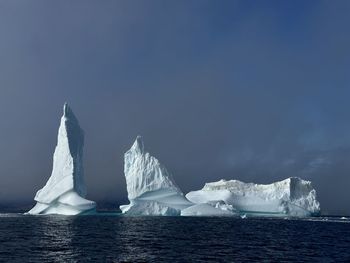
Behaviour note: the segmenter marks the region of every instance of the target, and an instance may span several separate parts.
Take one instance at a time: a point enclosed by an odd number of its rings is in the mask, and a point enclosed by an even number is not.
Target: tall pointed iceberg
[[[187,200],[179,188],[175,183],[171,175],[163,165],[154,157],[145,151],[142,138],[138,136],[133,145],[125,154],[124,159],[124,171],[126,179],[128,198],[131,204],[119,206],[122,212],[131,215],[180,215],[182,209],[187,208],[193,204]]]
[[[37,192],[34,199],[37,203],[27,214],[52,214],[75,215],[95,210],[95,202],[84,199],[86,195],[86,189],[84,179],[83,160],[84,132],[80,127],[77,118],[66,102],[63,109],[63,114],[59,128],[57,144],[53,158],[53,168],[51,176],[44,187]]]

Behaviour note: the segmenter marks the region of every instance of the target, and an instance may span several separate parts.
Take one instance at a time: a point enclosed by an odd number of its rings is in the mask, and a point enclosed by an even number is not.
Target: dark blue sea
[[[290,219],[248,218],[244,219],[236,218],[170,217],[127,217],[112,215],[66,217],[62,216],[27,216],[12,214],[0,214],[0,262],[7,262],[183,262],[350,262],[350,219],[341,218],[320,218],[297,220]]]

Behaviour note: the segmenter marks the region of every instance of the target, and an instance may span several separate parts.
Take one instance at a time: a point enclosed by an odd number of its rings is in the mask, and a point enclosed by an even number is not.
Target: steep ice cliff
[[[54,214],[75,215],[95,210],[95,202],[84,199],[86,195],[86,189],[84,181],[83,160],[84,132],[80,127],[77,119],[69,106],[65,103],[58,133],[57,145],[53,157],[53,168],[51,176],[44,187],[37,192],[34,199],[37,203],[27,214]]]
[[[180,189],[175,183],[171,175],[163,165],[154,157],[145,151],[142,138],[138,136],[133,145],[125,154],[124,159],[124,171],[126,180],[129,203],[131,204],[119,206],[122,212],[131,215],[180,215],[181,210],[191,205],[192,205],[184,196]]]

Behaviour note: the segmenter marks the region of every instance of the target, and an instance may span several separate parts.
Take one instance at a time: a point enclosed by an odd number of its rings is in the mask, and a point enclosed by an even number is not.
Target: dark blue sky
[[[295,175],[314,182],[324,212],[350,214],[350,123],[349,119],[350,107],[350,50],[350,1],[342,1],[94,1],[17,1],[0,1],[0,139],[0,202],[22,201],[30,202],[49,177],[52,166],[52,158],[63,104],[66,100],[73,109],[86,133],[85,166],[88,198],[98,201],[109,200],[121,203],[127,199],[123,171],[123,154],[131,145],[137,134],[143,135],[147,149],[167,166],[184,192],[201,188],[205,182],[218,180],[222,178],[267,183]]]

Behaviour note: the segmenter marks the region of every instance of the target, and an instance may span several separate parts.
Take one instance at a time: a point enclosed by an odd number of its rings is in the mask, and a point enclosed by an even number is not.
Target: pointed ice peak
[[[63,114],[64,116],[68,116],[71,111],[71,110],[67,102],[65,102],[63,108]]]
[[[65,102],[63,108],[63,117],[69,120],[73,121],[78,122],[78,121],[71,108],[70,107],[67,102]]]
[[[83,157],[84,133],[79,124],[77,119],[66,102],[63,107],[63,113],[58,131],[57,142],[53,159],[53,167],[51,175],[44,187],[38,191],[35,197],[37,204],[29,213],[34,214],[77,214],[95,208],[95,203],[84,199],[86,192],[84,180]]]
[[[140,135],[138,136],[137,137],[132,147],[131,146],[131,150],[141,153],[141,154],[144,153],[144,145],[142,137]]]
[[[141,136],[137,136],[136,140],[130,149],[124,154],[124,174],[125,174],[128,197],[130,204],[128,205],[121,206],[122,212],[134,215],[180,215],[179,209],[185,208],[192,204],[183,196],[183,194],[174,181],[171,175],[161,163],[144,149],[144,144]]]

